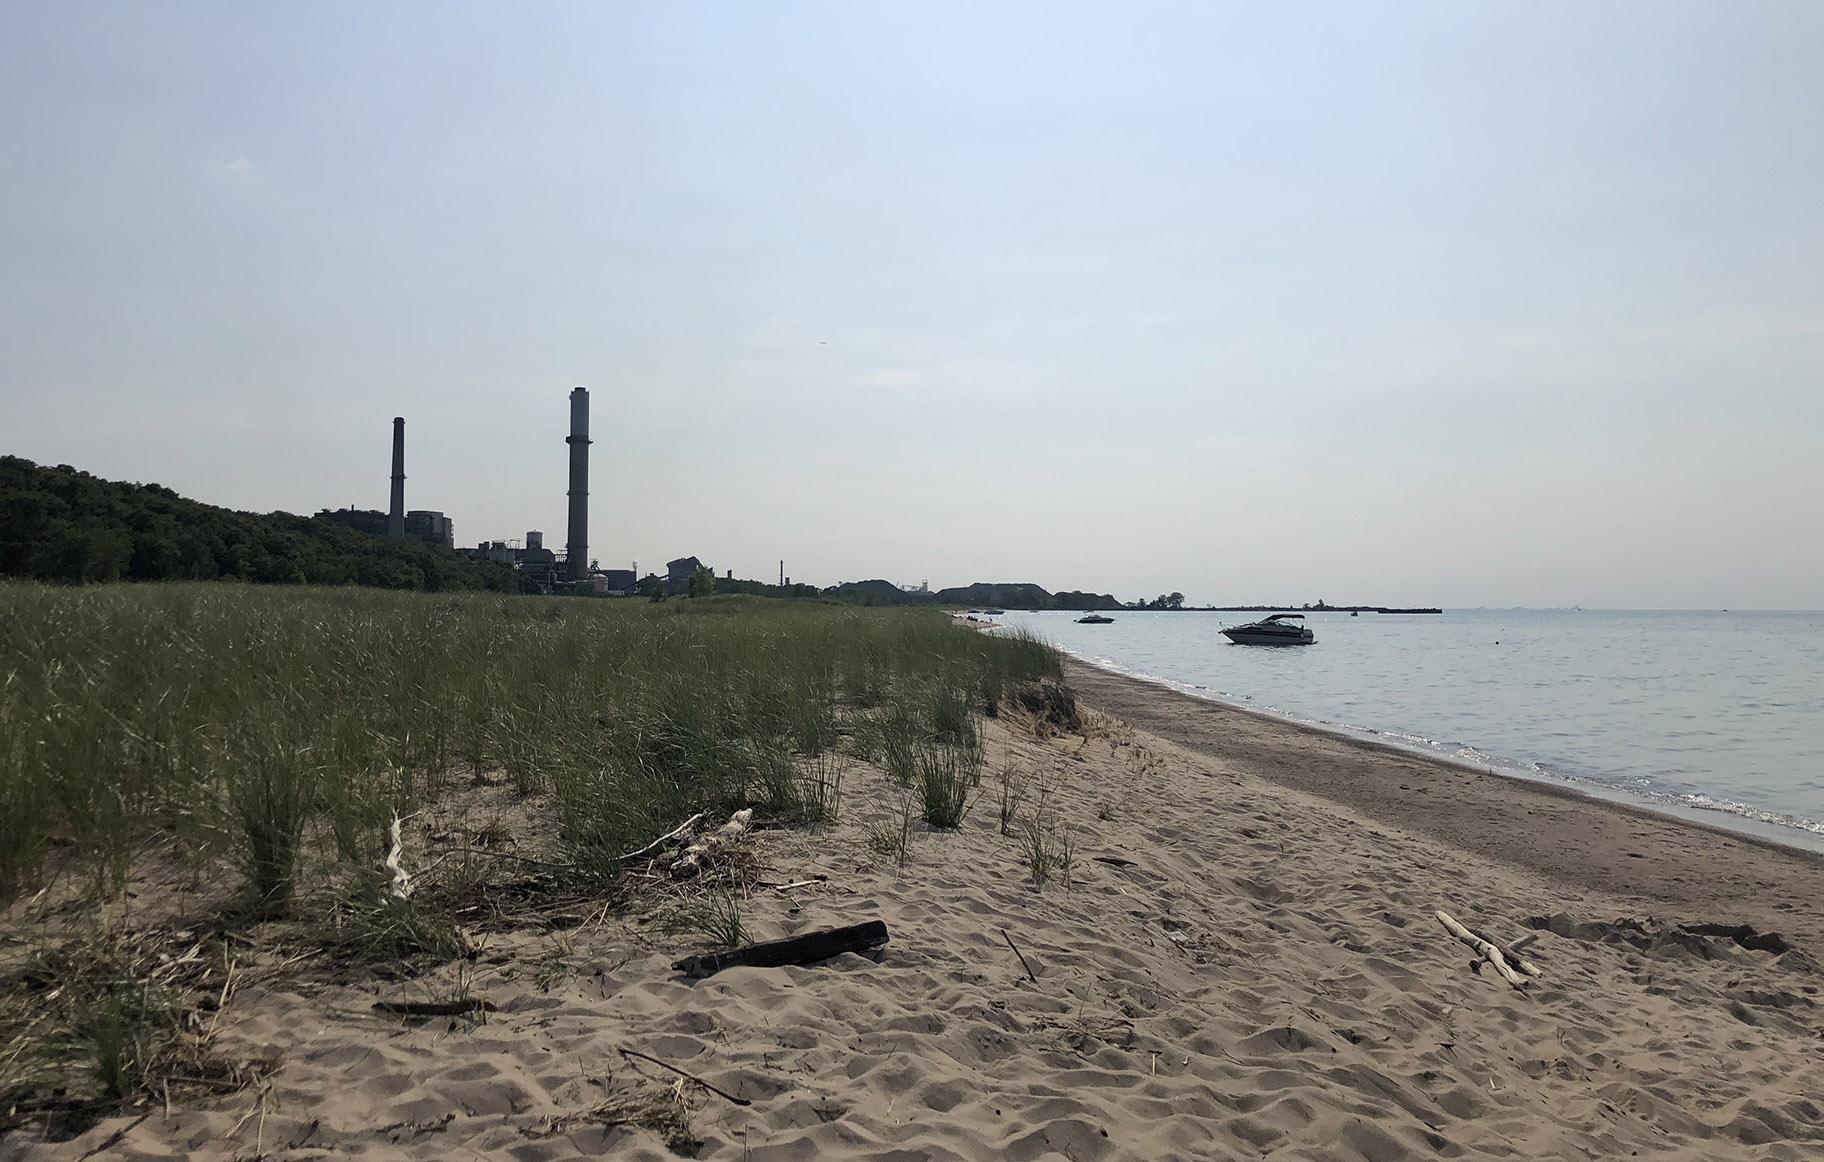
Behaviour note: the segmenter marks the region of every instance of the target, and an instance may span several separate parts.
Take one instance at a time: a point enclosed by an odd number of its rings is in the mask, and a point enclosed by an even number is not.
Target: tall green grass
[[[978,747],[972,710],[1027,679],[1060,676],[1056,655],[1036,639],[965,632],[940,613],[729,599],[646,603],[203,584],[63,588],[0,585],[0,903],[58,869],[85,872],[104,890],[117,890],[143,845],[164,839],[199,859],[237,867],[250,902],[282,909],[306,858],[367,864],[384,848],[386,825],[475,771],[504,772],[523,793],[551,797],[560,825],[555,845],[575,866],[612,873],[617,857],[697,809],[753,804],[788,815],[835,811],[831,788],[806,784],[792,772],[848,736],[856,749],[908,767],[919,745]]]

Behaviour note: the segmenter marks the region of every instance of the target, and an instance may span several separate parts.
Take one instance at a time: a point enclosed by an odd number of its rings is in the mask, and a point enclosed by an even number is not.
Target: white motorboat
[[[1313,632],[1307,627],[1292,622],[1303,620],[1302,615],[1294,613],[1272,614],[1260,621],[1223,629],[1219,632],[1236,644],[1261,645],[1287,645],[1310,644],[1316,641]]]

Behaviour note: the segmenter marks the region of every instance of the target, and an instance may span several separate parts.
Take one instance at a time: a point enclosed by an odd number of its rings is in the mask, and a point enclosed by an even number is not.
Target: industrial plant
[[[343,525],[364,533],[399,538],[407,537],[445,548],[454,548],[454,524],[443,512],[428,510],[406,510],[404,506],[405,421],[403,417],[394,417],[393,424],[392,464],[390,507],[387,513],[350,507],[336,510],[324,509],[315,514],[315,519]]]
[[[589,487],[589,392],[579,385],[570,394],[570,426],[566,441],[568,451],[567,533],[563,552],[545,547],[543,531],[528,530],[522,540],[487,540],[464,552],[473,557],[511,566],[520,571],[540,592],[629,597],[642,588],[636,569],[601,569],[588,555]],[[313,519],[344,525],[369,535],[412,539],[454,550],[454,522],[442,511],[405,509],[405,418],[394,417],[389,510],[354,509],[322,509]],[[669,593],[682,592],[701,563],[693,556],[669,562],[665,576],[647,578],[646,589],[658,587]]]

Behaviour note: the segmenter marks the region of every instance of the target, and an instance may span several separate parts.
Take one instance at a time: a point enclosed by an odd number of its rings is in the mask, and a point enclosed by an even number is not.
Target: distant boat
[[[1272,614],[1261,621],[1223,629],[1219,632],[1236,644],[1261,645],[1284,645],[1311,644],[1315,640],[1313,632],[1302,624],[1294,625],[1292,621],[1303,621],[1302,615],[1293,613]]]
[[[991,609],[983,609],[981,612],[986,615],[1003,615],[1007,612],[1002,609]]]
[[[967,612],[970,614],[978,614],[982,612],[980,609],[969,609]]]
[[[1355,617],[1359,616],[1359,611],[1351,611],[1350,616]]]
[[[1109,624],[1115,620],[1109,617],[1094,613],[1090,613],[1083,617],[1076,619],[1076,623],[1081,624]]]

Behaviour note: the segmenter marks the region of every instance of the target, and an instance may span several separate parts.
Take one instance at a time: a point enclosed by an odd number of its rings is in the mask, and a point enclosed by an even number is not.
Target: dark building
[[[431,544],[447,548],[455,548],[453,521],[442,512],[427,510],[413,510],[406,512],[404,520],[404,532],[406,536],[416,538]]]
[[[453,522],[442,512],[419,510],[404,514],[402,535],[445,548],[454,548]],[[391,519],[388,513],[375,510],[359,510],[351,507],[337,510],[322,510],[315,514],[313,519],[342,525],[370,535],[385,536],[390,534]]]
[[[389,518],[387,513],[376,510],[359,510],[351,507],[337,510],[324,509],[315,514],[313,519],[342,525],[370,535],[385,536],[389,530]]]
[[[701,561],[693,555],[668,562],[666,568],[665,586],[669,592],[680,593],[687,590],[691,578],[702,565]]]
[[[557,554],[543,545],[543,533],[535,530],[527,532],[525,548],[521,548],[504,541],[483,542],[472,550],[464,550],[471,556],[513,566],[520,570],[537,583],[542,591],[550,593],[561,576]]]

